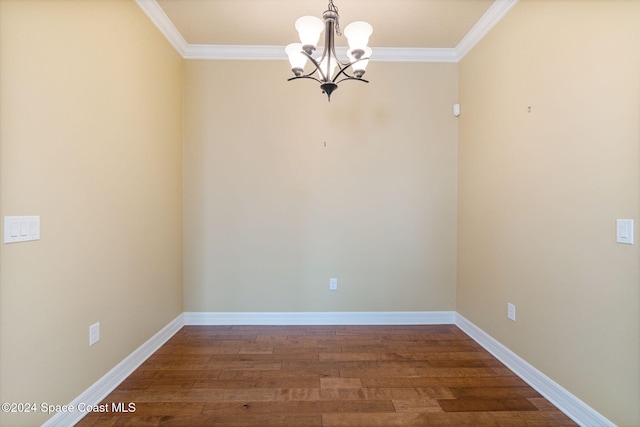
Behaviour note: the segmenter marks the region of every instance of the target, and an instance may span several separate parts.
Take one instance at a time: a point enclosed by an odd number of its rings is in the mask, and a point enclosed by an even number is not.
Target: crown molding
[[[156,0],[135,0],[136,3],[156,26],[177,51],[183,58],[189,45],[163,10],[159,5]]]
[[[489,8],[459,43],[455,48],[457,60],[462,59],[508,12],[519,0],[496,0]]]
[[[188,59],[229,60],[287,60],[284,46],[234,45],[224,45],[190,44],[184,49],[183,58]],[[373,47],[374,54],[371,60],[377,62],[457,62],[457,57],[454,49],[434,48],[403,48]],[[341,56],[346,57],[347,47],[336,47],[336,53]],[[317,49],[322,52],[322,45]]]
[[[177,29],[159,5],[156,0],[135,0],[138,5],[184,59],[233,60],[286,60],[285,46],[247,45],[189,44]],[[374,47],[372,61],[377,62],[457,62],[469,52],[504,16],[519,0],[496,0],[465,36],[455,48],[422,48],[400,47]],[[346,57],[346,48],[338,47],[337,53]]]

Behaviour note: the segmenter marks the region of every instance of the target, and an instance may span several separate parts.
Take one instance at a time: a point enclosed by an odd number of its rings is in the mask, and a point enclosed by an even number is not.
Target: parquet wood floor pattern
[[[177,333],[107,397],[103,403],[135,402],[135,412],[90,413],[76,426],[85,427],[112,426],[304,426],[472,426],[476,427],[499,426],[513,427],[524,426],[576,426],[572,421],[454,325],[423,326],[186,326]]]

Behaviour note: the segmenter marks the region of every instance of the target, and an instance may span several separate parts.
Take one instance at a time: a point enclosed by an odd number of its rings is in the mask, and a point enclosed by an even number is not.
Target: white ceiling
[[[327,5],[327,0],[135,0],[138,4],[185,58],[238,59],[276,59],[285,58],[283,47],[287,44],[299,40],[294,25],[296,19],[304,15],[321,16]],[[335,0],[334,4],[339,8],[340,22],[343,29],[348,23],[358,20],[368,21],[375,29],[369,43],[375,49],[371,60],[430,61],[455,61],[461,58],[518,0]],[[338,37],[336,45],[346,45],[346,41]]]

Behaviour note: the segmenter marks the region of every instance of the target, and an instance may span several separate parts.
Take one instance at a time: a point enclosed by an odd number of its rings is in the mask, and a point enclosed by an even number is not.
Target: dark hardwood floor
[[[572,421],[454,325],[430,326],[188,326],[183,328],[104,400],[104,406],[109,412],[88,414],[78,425],[82,427],[97,426],[404,426],[575,426]],[[114,413],[118,407],[136,411]]]

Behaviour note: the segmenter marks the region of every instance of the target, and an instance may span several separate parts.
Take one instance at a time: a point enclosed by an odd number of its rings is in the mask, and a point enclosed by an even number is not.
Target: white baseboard
[[[70,403],[74,408],[78,408],[79,403],[88,406],[98,404],[170,338],[181,328],[184,326],[184,314],[180,315],[138,348]],[[74,425],[82,419],[87,413],[77,411],[71,412],[59,412],[44,423],[42,427],[69,426]]]
[[[456,312],[451,311],[429,312],[423,312],[288,312],[284,313],[276,312],[184,312],[185,325],[399,325],[422,324],[454,324]]]
[[[456,313],[456,319],[455,324],[533,388],[579,425],[585,427],[615,427],[615,424],[610,421],[558,384],[548,377],[461,315]]]
[[[455,324],[548,400],[578,424],[585,427],[616,427],[614,424],[489,335],[461,315],[453,311],[439,312],[293,312],[287,313],[271,312],[255,313],[215,312],[184,312],[132,353],[69,404],[76,407],[81,403],[88,405],[97,405],[112,391],[183,326],[188,325],[372,325]],[[52,427],[62,425],[74,425],[86,414],[75,411],[58,413],[42,425],[46,427]]]

